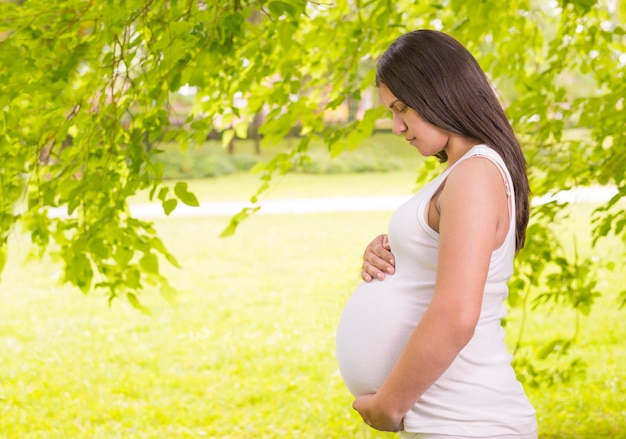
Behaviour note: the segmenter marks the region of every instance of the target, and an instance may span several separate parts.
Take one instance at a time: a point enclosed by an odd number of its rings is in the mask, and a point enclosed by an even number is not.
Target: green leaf
[[[173,199],[168,199],[163,201],[162,204],[164,211],[165,215],[169,216],[172,211],[174,211],[177,206],[178,202],[176,199],[172,198]]]
[[[345,144],[341,141],[337,141],[330,146],[330,156],[331,158],[335,158],[337,157],[343,152],[345,148]]]
[[[199,202],[197,198],[193,193],[188,191],[188,184],[185,182],[178,182],[175,186],[174,191],[176,195],[184,204],[195,207],[199,206]]]
[[[141,289],[141,274],[139,270],[133,267],[126,270],[125,275],[125,287],[130,288],[137,290]]]
[[[169,187],[165,186],[163,186],[159,191],[157,198],[160,200],[165,201],[165,199],[170,190]]]
[[[87,294],[90,290],[93,277],[93,270],[90,261],[85,254],[80,253],[73,256],[70,260],[69,265],[66,265],[65,272],[66,280],[77,286],[83,293]]]
[[[130,304],[136,309],[140,311],[142,314],[150,316],[152,315],[150,310],[142,304],[140,302],[135,294],[129,292],[128,294],[127,292],[127,299]]]
[[[244,220],[254,213],[260,209],[260,205],[256,207],[248,207],[244,208],[232,218],[226,228],[221,232],[220,237],[226,237],[234,235],[235,232],[240,222]]]
[[[574,8],[582,12],[583,15],[589,12],[597,2],[597,0],[562,0],[563,6],[566,7],[570,4],[574,6]]]
[[[176,71],[171,74],[171,76],[169,82],[169,89],[171,92],[175,92],[179,90],[181,86],[181,81],[182,75],[180,71]]]
[[[233,129],[227,129],[222,132],[222,144],[224,147],[228,146],[233,139],[235,135],[235,130]]]
[[[97,237],[90,241],[89,246],[90,251],[97,256],[102,259],[107,259],[110,255],[110,247],[104,243],[104,239]]]
[[[178,295],[178,293],[175,288],[173,288],[165,279],[162,283],[161,288],[161,295],[170,303],[174,303]]]
[[[0,272],[2,272],[6,263],[6,251],[4,247],[0,247]]]
[[[134,250],[124,246],[117,246],[115,251],[113,255],[116,261],[120,267],[126,267],[132,258],[134,254]]]
[[[159,268],[158,257],[151,253],[145,253],[139,261],[140,266],[147,272],[153,274],[159,274]]]
[[[556,338],[544,344],[538,352],[537,351],[536,357],[541,360],[545,360],[548,356],[556,352],[566,344],[566,341],[560,338]]]
[[[174,256],[168,251],[163,243],[159,238],[153,237],[150,241],[150,245],[156,250],[163,254],[166,258],[173,266],[177,268],[181,268],[180,264]]]
[[[268,4],[268,8],[272,14],[277,17],[282,16],[285,12],[291,15],[295,15],[297,9],[293,5],[287,2],[278,0],[271,0]]]
[[[248,124],[246,121],[242,121],[238,123],[237,123],[234,128],[236,134],[238,138],[242,139],[246,139],[248,136]]]

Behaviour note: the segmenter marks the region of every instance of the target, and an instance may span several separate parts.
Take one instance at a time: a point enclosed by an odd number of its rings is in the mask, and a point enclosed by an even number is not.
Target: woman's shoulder
[[[497,160],[498,154],[486,146],[482,148],[473,148],[469,155],[464,156],[450,171],[440,196],[454,203],[465,201],[485,208],[489,205],[499,204],[502,194],[510,195],[510,186],[505,168],[501,160]]]
[[[477,154],[469,156],[462,160],[452,169],[447,177],[447,181],[446,186],[456,183],[469,189],[474,186],[480,187],[485,185],[490,186],[494,183],[502,181],[502,165],[494,160],[494,158]]]

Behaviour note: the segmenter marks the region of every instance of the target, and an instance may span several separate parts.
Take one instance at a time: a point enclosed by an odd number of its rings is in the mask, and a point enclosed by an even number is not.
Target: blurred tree
[[[148,284],[158,286],[165,295],[173,290],[158,270],[162,256],[176,265],[148,222],[131,217],[126,200],[139,190],[148,189],[168,215],[180,202],[195,206],[198,202],[182,182],[170,188],[161,180],[161,169],[152,161],[158,142],[178,142],[183,150],[204,141],[210,131],[221,131],[224,145],[248,134],[248,126],[262,110],[267,113],[259,131],[265,144],[276,144],[297,126],[301,137],[295,146],[261,166],[262,182],[249,207],[234,217],[223,235],[234,233],[237,224],[257,209],[258,196],[270,186],[272,176],[308,161],[307,148],[312,139],[325,141],[333,157],[360,144],[386,110],[379,107],[368,110],[361,119],[333,128],[324,125],[322,112],[359,99],[362,92],[373,84],[375,59],[401,33],[418,28],[435,28],[451,33],[474,53],[497,87],[506,92],[509,116],[524,142],[534,196],[583,185],[602,184],[617,187],[617,195],[594,214],[595,240],[614,233],[626,241],[626,213],[616,205],[626,194],[626,113],[624,109],[626,52],[624,32],[626,0],[514,0],[507,2],[488,0],[411,1],[365,0],[314,1],[296,0],[126,0],[122,2],[77,0],[0,1],[0,189],[0,267],[4,261],[8,234],[18,221],[41,251],[54,255],[63,263],[65,280],[85,291],[103,287],[111,300],[123,294],[140,309],[136,293]],[[510,304],[525,307],[531,290],[540,301],[573,307],[577,313],[587,314],[598,294],[594,260],[569,260],[550,228],[564,209],[551,202],[535,208],[526,249],[520,256]],[[179,114],[172,104],[172,95],[184,87],[195,90],[195,101],[189,114]],[[573,339],[551,339],[536,355],[546,357],[566,350]],[[573,138],[564,136],[565,129],[582,128],[589,135]],[[425,178],[437,165],[428,161],[419,178]],[[540,371],[528,368],[528,380],[536,381]],[[550,291],[537,291],[540,285],[549,285]],[[60,207],[68,215],[53,215]]]

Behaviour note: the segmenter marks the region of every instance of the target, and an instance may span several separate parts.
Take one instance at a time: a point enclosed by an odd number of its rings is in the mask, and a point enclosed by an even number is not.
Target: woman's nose
[[[393,123],[392,132],[397,135],[404,133],[407,129],[407,127],[403,120],[397,117],[394,117]]]

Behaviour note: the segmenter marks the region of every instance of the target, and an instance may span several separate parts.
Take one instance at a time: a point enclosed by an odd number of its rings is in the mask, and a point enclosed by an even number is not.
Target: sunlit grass
[[[333,197],[394,195],[409,194],[415,191],[417,170],[375,174],[336,174],[323,176],[306,174],[289,174],[276,177],[270,190],[262,195],[262,199],[287,199],[309,197]],[[200,201],[247,200],[258,188],[261,184],[260,175],[246,174],[227,175],[209,179],[195,180],[188,181],[189,189],[195,193]],[[142,201],[147,202],[146,197]]]
[[[53,266],[48,263],[20,266],[15,251],[2,282],[2,359],[0,363],[3,402],[0,431],[8,437],[213,437],[217,438],[284,437],[372,437],[349,409],[351,401],[339,378],[334,359],[334,330],[338,313],[357,276],[354,254],[364,244],[360,236],[368,236],[386,223],[386,214],[368,214],[360,227],[356,225],[363,214],[264,217],[243,225],[234,239],[220,240],[216,236],[226,219],[220,218],[165,220],[157,222],[162,235],[184,265],[184,270],[170,269],[168,274],[181,293],[175,306],[147,294],[143,297],[152,310],[153,317],[142,316],[121,300],[108,309],[104,299],[95,295],[84,298],[80,293],[56,287]]]

